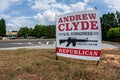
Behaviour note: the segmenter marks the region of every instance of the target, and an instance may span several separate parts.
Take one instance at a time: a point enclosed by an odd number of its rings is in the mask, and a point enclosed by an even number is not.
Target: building
[[[18,37],[18,32],[16,31],[10,31],[6,32],[6,34],[7,38],[12,39],[17,39]]]

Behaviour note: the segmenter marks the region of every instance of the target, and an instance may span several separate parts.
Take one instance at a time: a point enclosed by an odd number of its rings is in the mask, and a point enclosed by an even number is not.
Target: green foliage
[[[55,25],[49,25],[47,28],[47,34],[48,38],[55,38],[56,33],[55,32]]]
[[[2,19],[0,21],[0,36],[6,36],[6,26],[5,21],[6,20]]]
[[[120,28],[112,28],[110,29],[109,29],[107,33],[107,37],[109,40],[113,40],[119,38],[120,38]]]
[[[34,36],[38,38],[40,38],[42,36],[47,36],[47,27],[43,25],[36,25],[33,31]]]
[[[33,31],[33,35],[38,38],[43,37],[41,36],[45,36],[49,38],[55,38],[55,25],[51,25],[47,26],[43,25],[36,25]]]
[[[33,33],[33,29],[32,28],[28,28],[28,36],[34,36]]]
[[[116,11],[116,15],[118,27],[120,27],[120,12]]]
[[[107,31],[112,28],[120,27],[120,23],[119,25],[120,20],[119,22],[120,16],[118,15],[117,14],[120,14],[119,12],[116,14],[113,13],[104,14],[100,19],[101,20],[102,34],[102,39],[104,40],[108,40],[107,34],[108,36]]]
[[[38,38],[43,37],[41,36],[45,36],[49,38],[55,38],[55,25],[51,25],[47,26],[43,25],[36,25],[34,28],[34,29],[26,27],[21,27],[19,31],[18,32],[18,36],[21,37],[21,36],[25,38],[29,37],[27,36],[32,36]]]
[[[18,32],[18,36],[24,36],[22,37],[27,38],[28,34],[28,29],[29,31],[28,27],[21,27],[19,31]]]
[[[18,32],[14,30],[13,30],[12,32]]]
[[[109,14],[104,14],[101,18],[101,25],[106,26],[107,30],[108,30],[112,27],[113,27],[117,26],[115,27],[119,26],[117,25],[117,21],[114,13],[107,13]]]
[[[19,31],[18,32],[18,36],[21,37],[28,38],[28,36],[34,36],[33,33],[33,29],[31,28],[25,27],[21,27]]]

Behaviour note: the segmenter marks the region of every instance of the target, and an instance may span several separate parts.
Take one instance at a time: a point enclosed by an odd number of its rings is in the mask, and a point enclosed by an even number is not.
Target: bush
[[[110,28],[107,33],[107,37],[109,41],[110,40],[115,41],[115,40],[120,38],[120,28]]]

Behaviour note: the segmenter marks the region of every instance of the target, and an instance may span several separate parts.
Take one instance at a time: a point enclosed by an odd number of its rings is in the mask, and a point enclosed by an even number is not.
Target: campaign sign
[[[97,10],[86,10],[88,11],[83,11],[75,12],[59,15],[56,16],[56,50],[57,56],[61,56],[73,58],[89,60],[99,60],[101,51],[101,31],[100,18],[99,18]]]

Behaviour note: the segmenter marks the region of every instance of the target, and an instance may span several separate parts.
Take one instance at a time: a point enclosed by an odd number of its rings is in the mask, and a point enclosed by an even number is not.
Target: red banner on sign
[[[58,48],[57,46],[56,51],[58,53],[68,54],[72,55],[85,56],[98,57],[100,56],[101,51],[99,50],[89,50],[79,49],[65,48]]]

